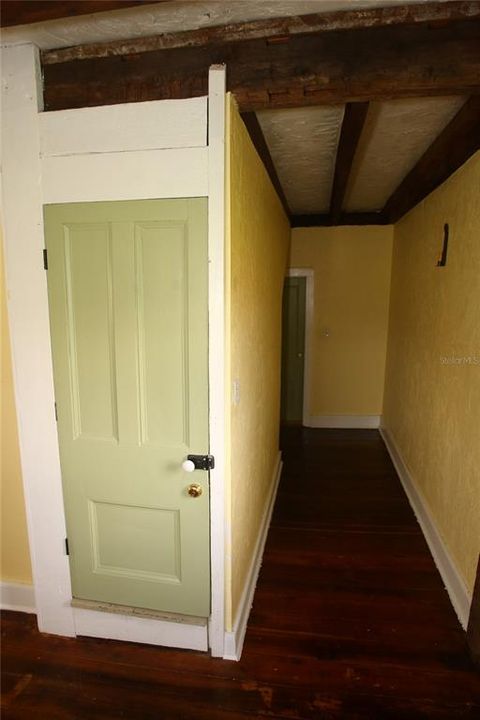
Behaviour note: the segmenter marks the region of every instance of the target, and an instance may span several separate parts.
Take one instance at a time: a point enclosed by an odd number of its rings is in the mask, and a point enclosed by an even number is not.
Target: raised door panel
[[[135,225],[136,272],[138,292],[138,316],[140,391],[142,442],[186,447],[189,443],[188,331],[188,239],[184,226],[167,226],[157,223]]]

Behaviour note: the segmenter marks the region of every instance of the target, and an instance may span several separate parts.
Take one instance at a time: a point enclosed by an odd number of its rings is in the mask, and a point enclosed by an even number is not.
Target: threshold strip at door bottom
[[[95,611],[146,618],[154,619],[171,622],[199,626],[203,627],[207,625],[207,618],[172,613],[150,609],[134,607],[104,602],[83,599],[73,598],[71,602],[71,607]]]

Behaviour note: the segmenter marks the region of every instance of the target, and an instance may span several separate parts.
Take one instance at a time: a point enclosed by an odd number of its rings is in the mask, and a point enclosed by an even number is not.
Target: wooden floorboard
[[[41,635],[35,628],[35,617],[11,612],[2,613],[2,719],[61,720],[160,720],[179,719],[238,720],[246,718],[344,720],[480,719],[480,678],[468,656],[466,640],[384,446],[377,431],[287,429],[282,434],[284,468],[241,662],[235,663],[213,659],[201,653],[85,638],[70,639]]]

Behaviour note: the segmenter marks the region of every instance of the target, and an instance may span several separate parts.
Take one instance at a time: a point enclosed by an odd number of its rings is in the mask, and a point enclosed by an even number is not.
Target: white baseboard
[[[118,640],[177,648],[197,650],[206,652],[208,648],[207,622],[200,625],[175,622],[90,610],[74,607],[73,610],[76,635]]]
[[[377,429],[380,425],[380,415],[321,415],[319,416],[311,416],[305,424],[307,427],[316,428],[363,429]]]
[[[36,608],[34,590],[33,586],[25,584],[5,582],[0,582],[0,606],[2,610],[8,610],[36,614]]]
[[[280,479],[282,468],[281,454],[279,451],[272,480],[270,496],[265,508],[251,563],[235,620],[232,632],[225,631],[223,659],[228,660],[239,661],[241,657],[249,616],[252,605],[258,577],[262,562],[265,544],[267,537]]]
[[[463,579],[457,568],[439,531],[434,519],[422,494],[415,482],[401,455],[400,451],[392,436],[385,427],[381,427],[380,432],[412,508],[423,533],[437,568],[441,576],[453,607],[463,628],[467,628],[471,602],[471,597]]]

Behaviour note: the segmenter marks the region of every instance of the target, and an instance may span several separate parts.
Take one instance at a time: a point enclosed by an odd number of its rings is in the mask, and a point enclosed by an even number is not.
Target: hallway
[[[400,720],[480,718],[480,680],[468,659],[464,637],[425,542],[377,431],[287,429],[281,434],[284,468],[241,663],[211,659],[203,654],[83,638],[74,640],[38,634],[32,616],[2,613],[2,707],[4,720],[23,718],[57,720],[126,718],[130,720],[197,718],[232,720],[257,717],[332,720]]]
[[[269,652],[293,659],[289,669],[298,684],[295,709],[301,717],[337,718],[433,718],[480,717],[480,682],[467,657],[463,633],[426,544],[380,436],[376,430],[318,430],[289,428],[283,431],[281,443],[284,467],[247,639],[245,654],[268,640]],[[302,686],[306,690],[301,701],[298,691]]]

